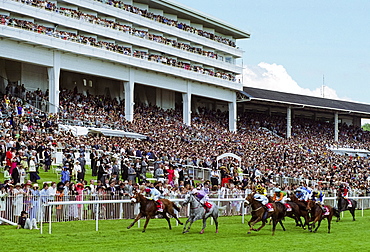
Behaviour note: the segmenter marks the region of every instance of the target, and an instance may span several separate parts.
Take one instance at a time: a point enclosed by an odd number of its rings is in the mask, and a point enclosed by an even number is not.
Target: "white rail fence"
[[[40,225],[40,233],[43,233],[43,223],[49,223],[49,234],[51,234],[52,226],[52,222],[59,222],[83,220],[93,220],[96,222],[95,229],[99,231],[99,221],[110,219],[133,219],[138,212],[139,206],[136,204],[132,205],[130,199],[115,199],[111,197],[103,199],[101,197],[87,198],[67,196],[58,201],[48,199],[48,201],[39,197],[30,198],[22,201],[18,200],[14,197],[6,197],[7,208],[0,210],[0,220],[17,223],[21,211],[28,211],[30,218],[35,218]],[[224,206],[219,215],[241,215],[241,223],[244,223],[245,215],[250,213],[249,207],[244,208],[243,205],[245,198],[240,197],[238,198],[211,198],[210,201],[215,203],[219,206]],[[364,209],[370,209],[370,197],[349,197],[358,201],[357,209],[361,211],[361,215],[364,216]],[[190,211],[189,207],[183,207],[177,214],[178,217],[187,217]],[[336,208],[337,201],[335,197],[327,197],[324,204],[335,206]],[[185,199],[170,199],[171,201],[179,203]],[[140,227],[140,220],[137,225]]]

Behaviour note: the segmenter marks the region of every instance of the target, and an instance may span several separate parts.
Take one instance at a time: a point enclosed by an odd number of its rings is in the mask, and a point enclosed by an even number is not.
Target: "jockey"
[[[147,187],[146,189],[145,187],[145,192],[150,195],[147,198],[151,200],[154,200],[156,204],[157,210],[159,212],[163,212],[162,201],[161,203],[160,198],[163,198],[160,192],[155,188],[154,187],[152,188]]]
[[[268,205],[269,200],[268,199],[264,194],[260,193],[262,191],[263,193],[263,190],[260,190],[258,191],[254,194],[254,199],[262,203],[262,205],[266,207],[269,212],[274,210],[273,209],[272,207],[269,203]],[[257,185],[256,189],[258,187]]]
[[[312,189],[308,187],[304,186],[302,186],[301,189],[302,190],[306,191],[306,195],[307,195],[306,201],[311,197],[312,193]]]
[[[326,208],[322,205],[324,205],[324,193],[320,191],[313,191],[311,198],[311,200],[316,202],[323,210],[325,212],[326,212]]]
[[[295,194],[298,199],[298,200],[303,201],[307,201],[308,199],[308,194],[306,190],[302,190],[301,188],[297,188],[295,192]]]
[[[284,195],[285,196],[283,192],[278,188],[277,187],[274,191],[274,194],[272,200],[275,202],[279,202],[283,203],[284,199]]]
[[[209,190],[207,186],[209,184],[205,184],[205,186],[201,188],[194,189],[193,192],[196,196],[196,197],[203,206],[205,209],[207,213],[209,210],[212,206],[213,205],[208,202],[209,198],[209,195],[208,197]]]
[[[339,191],[344,198],[347,198],[348,196],[348,188],[346,187],[342,184],[339,186]]]
[[[266,188],[265,188],[259,184],[258,184],[255,189],[257,193],[265,196],[267,195],[267,191]]]

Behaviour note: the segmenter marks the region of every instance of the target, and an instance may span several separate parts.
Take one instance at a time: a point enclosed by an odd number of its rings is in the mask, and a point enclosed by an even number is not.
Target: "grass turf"
[[[348,212],[340,222],[332,221],[331,234],[327,234],[327,221],[323,222],[317,233],[311,233],[295,226],[293,220],[289,218],[284,221],[287,231],[283,232],[279,225],[274,237],[271,233],[271,226],[267,225],[260,231],[247,235],[248,224],[241,224],[241,216],[227,217],[220,217],[219,233],[215,234],[215,226],[208,225],[203,235],[199,234],[201,227],[201,221],[194,222],[189,234],[182,234],[182,226],[176,226],[172,219],[173,230],[169,230],[166,221],[162,219],[154,219],[150,221],[146,233],[142,233],[143,219],[139,229],[136,225],[129,230],[125,229],[133,220],[113,220],[99,221],[99,231],[95,232],[95,221],[81,221],[58,223],[52,223],[52,234],[48,235],[48,225],[44,224],[44,235],[36,230],[17,230],[12,226],[0,226],[0,242],[2,251],[98,251],[102,250],[109,251],[227,251],[285,251],[370,251],[370,242],[368,238],[370,234],[370,210],[366,210],[364,217],[360,216],[361,212],[357,211],[358,219],[353,223]],[[248,221],[250,216],[245,216]]]

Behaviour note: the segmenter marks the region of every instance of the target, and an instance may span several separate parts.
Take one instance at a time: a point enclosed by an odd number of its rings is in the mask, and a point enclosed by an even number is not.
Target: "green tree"
[[[362,128],[364,131],[370,131],[370,124],[368,123],[367,123],[363,125]]]

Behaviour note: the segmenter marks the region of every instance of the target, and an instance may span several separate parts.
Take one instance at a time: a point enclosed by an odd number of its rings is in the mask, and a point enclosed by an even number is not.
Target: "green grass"
[[[125,229],[133,220],[110,220],[99,222],[99,231],[95,232],[95,221],[82,221],[58,223],[52,223],[52,234],[48,235],[48,225],[44,224],[44,235],[36,230],[17,230],[12,226],[0,226],[0,237],[1,251],[108,251],[220,251],[285,251],[311,251],[370,251],[370,243],[369,239],[370,231],[370,210],[367,210],[364,217],[360,216],[361,212],[357,211],[358,219],[354,222],[350,219],[349,212],[345,212],[345,217],[339,222],[332,221],[332,232],[327,234],[327,221],[323,222],[317,233],[311,233],[295,226],[293,220],[289,218],[284,221],[287,231],[283,232],[279,225],[274,237],[271,233],[271,226],[267,226],[259,232],[247,235],[248,225],[241,223],[241,217],[220,217],[219,233],[215,234],[215,226],[208,225],[203,235],[199,234],[201,227],[201,221],[195,222],[189,234],[182,234],[182,226],[176,226],[172,219],[173,229],[169,230],[164,219],[155,219],[150,221],[146,233],[141,233],[142,229],[136,225],[129,230]],[[142,219],[141,225],[145,224]],[[246,216],[248,220],[251,216]]]

